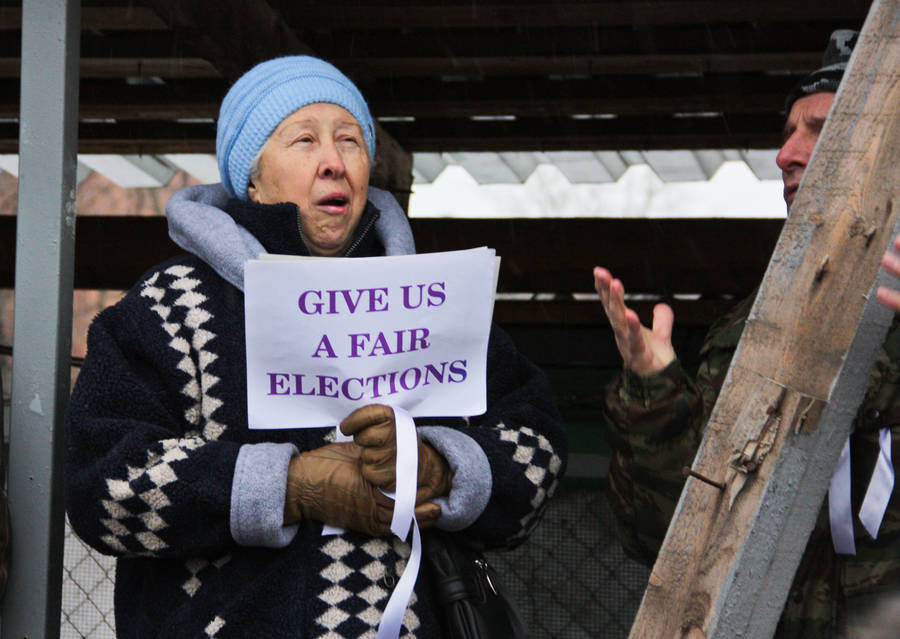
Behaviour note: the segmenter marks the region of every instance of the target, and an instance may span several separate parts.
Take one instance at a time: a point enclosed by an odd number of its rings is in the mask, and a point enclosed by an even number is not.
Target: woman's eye
[[[303,136],[296,138],[293,143],[294,144],[307,144],[313,142],[313,137],[311,136]]]

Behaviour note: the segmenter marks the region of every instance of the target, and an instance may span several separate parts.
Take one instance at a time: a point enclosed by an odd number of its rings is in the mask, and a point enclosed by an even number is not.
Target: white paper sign
[[[248,261],[245,271],[245,302],[249,428],[303,428],[335,425],[359,406],[378,403],[405,408],[412,416],[453,416],[482,414],[486,409],[486,354],[496,283],[494,250],[482,249],[394,257],[275,259]]]

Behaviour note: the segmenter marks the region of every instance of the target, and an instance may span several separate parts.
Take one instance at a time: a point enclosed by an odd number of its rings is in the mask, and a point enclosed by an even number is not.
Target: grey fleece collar
[[[258,240],[245,228],[234,221],[223,209],[230,196],[220,184],[194,186],[179,190],[171,197],[166,206],[169,235],[176,244],[185,250],[198,256],[226,280],[243,291],[244,263],[266,252]],[[405,213],[390,193],[370,186],[367,198],[381,213],[375,225],[376,235],[384,247],[387,255],[403,255],[416,253],[411,230]]]

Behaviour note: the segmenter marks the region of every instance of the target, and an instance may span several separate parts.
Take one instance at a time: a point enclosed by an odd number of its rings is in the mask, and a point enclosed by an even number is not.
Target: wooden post
[[[900,0],[875,0],[778,243],[692,468],[724,486],[722,490],[693,478],[688,479],[652,573],[630,635],[632,639],[771,637],[852,421],[865,390],[868,374],[893,315],[876,302],[873,289],[881,255],[897,231],[900,189]]]

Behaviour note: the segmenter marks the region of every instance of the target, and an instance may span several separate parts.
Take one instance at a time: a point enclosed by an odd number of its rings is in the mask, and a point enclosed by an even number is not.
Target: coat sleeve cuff
[[[643,406],[648,406],[678,391],[685,376],[680,361],[676,358],[661,371],[647,376],[641,376],[627,369],[623,372],[622,381],[622,391],[626,400],[636,402]]]
[[[297,524],[287,526],[283,524],[289,460],[299,452],[292,443],[243,444],[238,454],[232,485],[230,519],[231,534],[236,543],[242,546],[281,548],[286,546],[291,542],[299,528]]]
[[[447,461],[453,473],[453,480],[450,495],[433,500],[441,507],[441,515],[436,525],[441,529],[449,531],[458,531],[470,526],[482,513],[486,507],[490,498],[492,489],[492,478],[490,466],[486,453],[476,441],[467,435],[451,428],[438,426],[428,426],[417,429],[423,439],[435,448]]]

